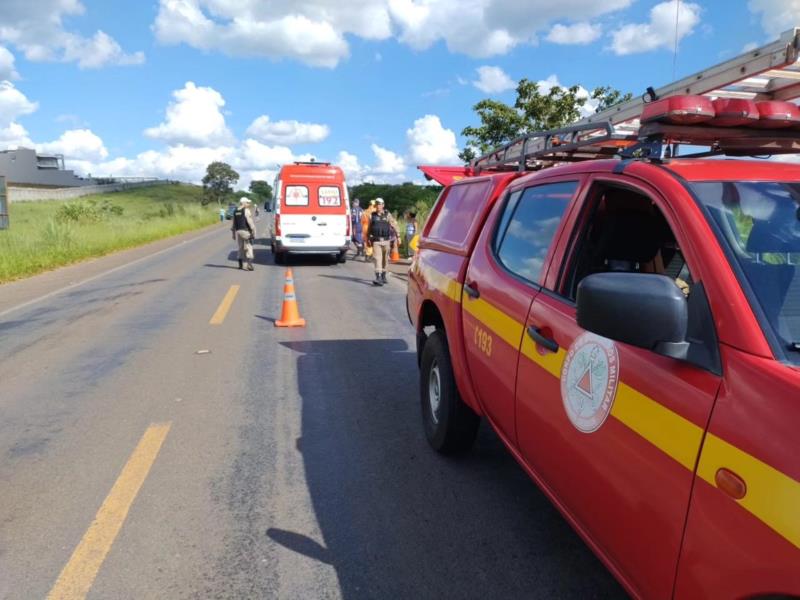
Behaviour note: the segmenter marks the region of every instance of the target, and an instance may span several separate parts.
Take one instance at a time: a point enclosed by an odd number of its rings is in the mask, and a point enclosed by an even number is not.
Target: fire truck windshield
[[[755,305],[756,311],[783,351],[790,351],[796,356],[786,356],[796,363],[800,337],[800,184],[784,182],[697,182],[689,184],[695,194],[706,207],[726,244],[740,278]]]

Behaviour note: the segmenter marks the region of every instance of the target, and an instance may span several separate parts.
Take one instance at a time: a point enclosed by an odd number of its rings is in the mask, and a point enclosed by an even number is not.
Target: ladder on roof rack
[[[645,104],[655,98],[664,98],[681,94],[705,95],[717,98],[739,98],[757,100],[791,100],[800,97],[800,27],[796,27],[780,35],[779,39],[729,60],[654,90],[648,87],[648,93],[585,118],[566,128],[527,134],[472,161],[471,166],[476,173],[486,168],[523,170],[543,167],[550,163],[589,159],[614,155],[620,149],[632,144],[638,137],[640,127],[638,119]]]

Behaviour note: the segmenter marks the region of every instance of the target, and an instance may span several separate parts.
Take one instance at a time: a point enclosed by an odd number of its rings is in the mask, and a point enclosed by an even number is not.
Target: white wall
[[[119,183],[100,185],[50,189],[8,186],[8,198],[10,202],[53,200],[66,200],[91,195],[157,185],[162,185],[172,182],[161,180]]]

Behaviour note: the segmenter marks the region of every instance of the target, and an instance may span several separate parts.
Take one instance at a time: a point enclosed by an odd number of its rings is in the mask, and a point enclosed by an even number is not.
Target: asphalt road
[[[279,314],[284,273],[263,245],[258,245],[255,272],[237,271],[229,235],[220,227],[163,247],[165,251],[141,250],[133,263],[125,255],[71,268],[68,282],[55,273],[23,284],[0,286],[0,598],[88,597],[93,598],[611,598],[624,596],[617,583],[484,426],[473,452],[460,459],[443,459],[428,448],[420,425],[413,333],[406,319],[403,276],[397,275],[383,289],[370,286],[371,267],[360,262],[337,265],[311,258],[295,262],[294,278],[301,311],[309,325],[303,329],[276,329],[272,322]],[[221,325],[208,323],[233,286],[240,286]]]

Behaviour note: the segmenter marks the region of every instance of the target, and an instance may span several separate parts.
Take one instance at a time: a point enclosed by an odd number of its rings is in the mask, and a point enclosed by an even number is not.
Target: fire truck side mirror
[[[652,351],[662,355],[681,360],[687,359],[689,343],[686,339],[688,324],[688,304],[685,295],[672,279],[664,275],[616,272],[589,275],[580,282],[577,292],[577,322],[580,327],[607,338]]]

